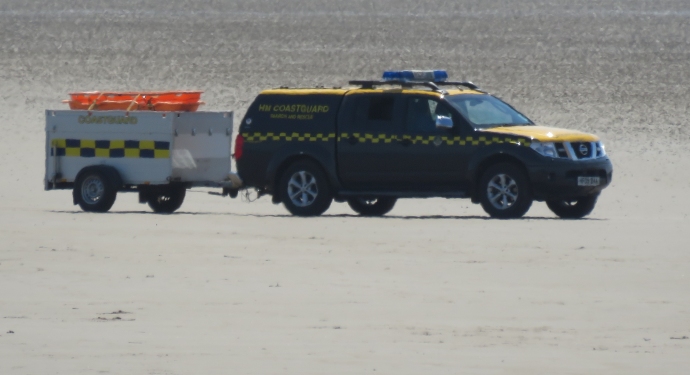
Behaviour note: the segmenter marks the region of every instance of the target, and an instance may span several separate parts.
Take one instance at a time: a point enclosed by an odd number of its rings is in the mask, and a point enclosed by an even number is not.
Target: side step
[[[464,191],[387,191],[373,191],[375,190],[360,191],[344,190],[338,192],[338,195],[345,198],[350,197],[368,197],[391,196],[401,198],[433,198],[437,197],[444,198],[467,198],[471,197]]]

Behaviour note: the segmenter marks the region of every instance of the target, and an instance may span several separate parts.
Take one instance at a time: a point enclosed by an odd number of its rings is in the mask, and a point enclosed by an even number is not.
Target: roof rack
[[[438,86],[461,86],[478,91],[483,92],[479,87],[471,82],[467,81],[460,82],[448,81],[433,82],[429,81],[413,81],[391,80],[354,80],[349,82],[350,85],[360,85],[366,89],[371,89],[375,86],[390,85],[400,85],[403,87],[424,86],[438,92],[447,93]]]

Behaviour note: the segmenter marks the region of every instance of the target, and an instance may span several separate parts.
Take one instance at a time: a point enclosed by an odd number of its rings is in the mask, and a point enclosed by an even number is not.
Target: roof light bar
[[[402,70],[398,71],[384,71],[382,78],[383,81],[391,81],[414,82],[445,82],[448,78],[448,73],[444,70]]]

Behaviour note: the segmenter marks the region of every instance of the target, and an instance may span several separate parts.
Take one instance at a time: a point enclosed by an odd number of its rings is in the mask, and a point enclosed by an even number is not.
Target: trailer
[[[186,190],[193,187],[216,187],[222,189],[221,195],[235,196],[242,183],[238,175],[231,171],[231,148],[233,129],[233,112],[180,112],[107,110],[103,111],[81,110],[46,110],[45,173],[44,184],[45,190],[73,189],[73,203],[90,212],[106,212],[111,208],[119,192],[139,192],[139,203],[147,203],[155,213],[171,213],[178,209],[184,201]]]

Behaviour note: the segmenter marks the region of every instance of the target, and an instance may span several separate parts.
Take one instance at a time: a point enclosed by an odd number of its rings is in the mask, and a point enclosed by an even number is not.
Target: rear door
[[[338,141],[338,168],[341,181],[346,189],[367,190],[390,189],[396,188],[405,176],[401,172],[396,159],[395,151],[399,146],[396,141],[396,132],[403,123],[403,102],[400,94],[384,93],[358,93],[346,95],[339,120]]]

